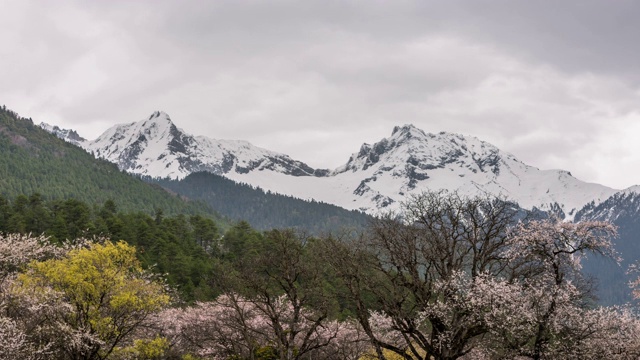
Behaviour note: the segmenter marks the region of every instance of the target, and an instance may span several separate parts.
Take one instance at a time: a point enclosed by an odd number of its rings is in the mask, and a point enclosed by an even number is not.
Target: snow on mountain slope
[[[182,178],[195,171],[207,171],[222,175],[232,172],[245,173],[250,171],[268,169],[295,176],[310,175],[327,173],[329,171],[315,170],[303,163],[292,159],[286,155],[277,153],[254,146],[245,141],[214,140],[201,136],[196,137],[186,134],[175,126],[168,115],[162,112],[155,112],[147,119],[133,123],[113,126],[95,140],[81,144],[86,150],[91,151],[97,156],[118,164],[120,168],[135,174],[157,177]]]
[[[607,221],[615,223],[621,218],[626,218],[628,222],[631,219],[637,223],[638,215],[640,212],[640,186],[636,185],[615,193],[603,202],[599,203],[588,204],[577,213],[576,220],[596,220]]]
[[[49,132],[66,141],[74,144],[79,145],[87,141],[87,140],[82,137],[74,130],[62,129],[57,126],[52,125],[42,122],[39,126],[43,129]]]
[[[559,207],[568,219],[587,203],[603,201],[617,191],[601,185],[582,182],[566,171],[556,170],[543,171],[520,162],[512,155],[501,151],[493,145],[471,137],[448,133],[428,134],[411,125],[394,128],[392,135],[372,145],[364,144],[358,153],[354,153],[346,164],[332,172],[328,178],[299,178],[294,184],[285,177],[274,173],[261,173],[233,174],[232,179],[303,198],[313,198],[342,206],[349,209],[360,209],[371,212],[386,208],[396,208],[408,195],[419,193],[427,189],[440,189],[455,190],[466,195],[497,195],[516,201],[523,207],[547,210]]]
[[[358,209],[373,213],[385,209],[395,209],[408,195],[416,194],[428,189],[435,190],[441,189],[454,190],[466,195],[498,195],[517,202],[524,208],[560,211],[570,220],[585,204],[602,202],[617,191],[601,185],[582,182],[563,170],[540,170],[522,163],[512,155],[474,137],[442,132],[438,134],[426,133],[410,124],[394,128],[391,136],[372,145],[363,144],[357,153],[352,154],[347,163],[333,171],[312,168],[287,156],[254,146],[245,141],[216,140],[201,136],[188,135],[174,125],[167,114],[157,111],[147,119],[134,123],[113,126],[95,140],[79,144],[97,156],[112,161],[128,172],[155,177],[182,178],[194,171],[207,171],[272,191],[305,199],[313,199],[330,203],[349,209]]]

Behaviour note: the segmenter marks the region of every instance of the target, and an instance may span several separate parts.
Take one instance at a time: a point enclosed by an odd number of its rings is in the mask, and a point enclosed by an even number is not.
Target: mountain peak
[[[412,124],[406,124],[402,126],[394,126],[392,133],[392,135],[394,135],[399,132],[405,133],[409,132],[413,129],[418,129]]]
[[[145,166],[153,166],[162,168],[167,165],[161,161],[170,155],[172,159],[186,155],[189,147],[196,141],[190,136],[186,135],[174,125],[167,113],[160,111],[155,111],[149,116],[140,121],[127,124],[121,124],[113,126],[95,140],[89,142],[85,145],[86,149],[93,152],[97,156],[116,163],[123,169],[132,172],[134,172],[143,166],[133,159],[145,158]],[[167,174],[173,176],[181,171],[179,164],[173,164],[166,168]],[[148,175],[148,171],[145,167],[140,173]]]
[[[170,142],[175,138],[179,138],[183,136],[183,132],[175,126],[170,117],[167,113],[160,111],[155,111],[147,118],[131,124],[119,126],[117,133],[128,133],[136,137],[137,140],[149,142],[166,141]]]
[[[175,127],[170,117],[167,113],[160,111],[155,111],[146,119],[139,122],[141,128],[158,127],[156,126],[169,127]]]
[[[467,146],[477,145],[488,148],[495,148],[495,146],[480,140],[475,137],[467,136],[461,134],[442,131],[436,134],[432,133],[428,133],[417,127],[412,124],[406,124],[402,126],[395,126],[390,137],[382,140],[395,147],[399,146],[409,142],[416,144],[423,149],[424,145],[435,149],[444,145],[451,147],[459,148],[466,152]]]
[[[166,113],[162,111],[155,111],[149,116],[148,120],[158,119],[159,120],[163,119],[166,120],[171,121],[171,120],[170,116]]]
[[[406,124],[402,126],[395,126],[392,131],[391,138],[398,138],[427,137],[426,133],[412,124]]]
[[[217,140],[201,136],[194,137],[175,126],[169,115],[161,111],[155,111],[149,116],[137,122],[113,126],[95,140],[88,143],[85,148],[91,151],[96,155],[118,164],[121,169],[134,173],[156,177],[182,178],[193,172],[208,171],[217,174],[245,174],[255,171],[274,171],[295,176],[327,176],[330,170],[314,169],[303,163],[292,159],[286,155],[259,148],[245,141]]]
[[[355,171],[368,169],[373,166],[385,168],[396,168],[401,164],[408,164],[412,166],[428,169],[442,168],[448,163],[463,161],[475,163],[482,171],[489,162],[493,168],[493,173],[499,171],[498,157],[499,150],[492,145],[481,141],[476,138],[453,133],[441,132],[437,134],[427,133],[411,124],[406,124],[402,126],[395,126],[390,137],[385,138],[371,145],[364,143],[358,153],[353,154],[346,165],[336,170],[337,173],[349,170]]]

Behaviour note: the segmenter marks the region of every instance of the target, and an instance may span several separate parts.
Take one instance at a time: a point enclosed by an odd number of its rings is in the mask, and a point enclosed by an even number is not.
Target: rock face
[[[166,113],[154,112],[149,118],[136,122],[112,127],[95,140],[87,141],[77,136],[75,141],[68,135],[71,131],[58,129],[56,134],[78,144],[96,156],[112,161],[122,169],[131,173],[156,177],[180,179],[193,172],[207,171],[272,191],[305,199],[311,198],[351,209],[358,209],[373,213],[383,210],[397,208],[406,197],[428,189],[435,190],[441,189],[454,190],[467,195],[497,195],[516,201],[524,208],[551,211],[572,219],[578,210],[590,203],[599,204],[617,191],[601,185],[582,182],[563,170],[541,170],[527,165],[492,145],[473,137],[443,132],[436,134],[426,133],[412,125],[396,126],[390,136],[372,144],[363,144],[344,165],[334,170],[315,169],[288,156],[254,146],[245,141],[216,140],[201,136],[190,135],[177,128]]]
[[[57,126],[47,124],[43,122],[39,126],[49,132],[64,140],[77,145],[81,145],[87,141],[82,137],[74,130],[62,129]]]

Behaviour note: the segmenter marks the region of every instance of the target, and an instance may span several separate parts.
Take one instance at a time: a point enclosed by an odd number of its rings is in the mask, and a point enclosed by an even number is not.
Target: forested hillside
[[[104,237],[115,241],[122,240],[137,247],[140,261],[145,268],[152,267],[155,272],[166,275],[170,285],[175,286],[185,300],[210,298],[209,281],[213,265],[210,255],[216,254],[218,246],[213,246],[219,239],[221,234],[218,225],[209,218],[198,215],[184,216],[186,215],[166,216],[159,210],[152,216],[142,212],[123,212],[118,210],[119,205],[109,199],[103,205],[93,205],[74,199],[45,201],[38,193],[29,196],[19,195],[12,202],[0,195],[0,234],[43,234],[53,243],[60,244],[68,239]]]
[[[618,235],[613,242],[622,259],[620,265],[613,261],[596,257],[587,257],[583,262],[585,271],[599,279],[597,291],[601,305],[617,305],[626,303],[632,300],[628,285],[632,278],[628,271],[629,265],[638,264],[640,257],[640,195],[634,192],[617,194],[597,206],[587,207],[576,216],[577,221],[599,220],[611,222],[618,227]]]
[[[313,233],[336,231],[347,228],[352,229],[363,229],[372,218],[360,211],[351,211],[329,204],[313,201],[306,201],[292,197],[264,191],[245,184],[239,184],[224,177],[205,172],[191,174],[182,180],[157,179],[145,178],[145,181],[161,186],[186,197],[203,201],[215,211],[234,220],[244,220],[248,222],[254,227],[261,230],[288,227],[304,229]]]
[[[39,193],[45,199],[68,199],[72,198],[94,204],[101,204],[110,199],[116,201],[123,210],[151,213],[159,207],[169,214],[179,214],[212,213],[203,203],[184,200],[167,192],[159,187],[150,186],[142,181],[118,170],[117,166],[104,160],[98,160],[80,148],[64,141],[34,125],[31,119],[22,118],[4,106],[0,110],[0,194],[11,199],[20,194],[28,194]]]

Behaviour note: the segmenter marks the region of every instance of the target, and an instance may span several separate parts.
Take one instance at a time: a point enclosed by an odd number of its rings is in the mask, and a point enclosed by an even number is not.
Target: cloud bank
[[[450,131],[474,136],[490,142],[531,165],[544,169],[559,168],[571,171],[578,178],[622,189],[640,182],[640,143],[635,139],[640,127],[640,49],[634,36],[640,32],[640,4],[630,1],[393,1],[228,1],[202,2],[152,1],[3,1],[0,17],[0,100],[24,116],[78,130],[85,137],[93,138],[113,124],[140,120],[155,110],[165,110],[184,131],[215,138],[244,139],[262,147],[286,153],[315,167],[336,168],[365,142],[373,142],[390,134],[393,126],[411,123],[429,132]]]

